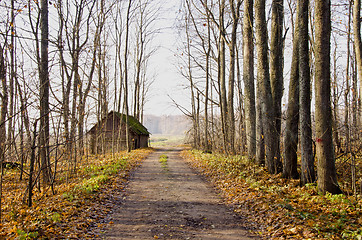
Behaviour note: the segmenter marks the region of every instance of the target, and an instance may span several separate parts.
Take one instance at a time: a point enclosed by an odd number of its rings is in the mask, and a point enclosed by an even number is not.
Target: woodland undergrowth
[[[269,175],[265,168],[251,163],[246,158],[239,156],[228,157],[221,155],[204,153],[196,150],[186,150],[181,153],[191,166],[213,183],[227,203],[232,205],[235,212],[240,213],[246,221],[246,225],[251,228],[265,239],[362,239],[362,195],[343,195],[319,194],[315,184],[308,184],[302,187],[299,186],[299,180],[284,179],[279,175]]]
[[[134,169],[141,164],[142,160],[153,151],[150,149],[140,149],[128,153],[124,151],[114,154],[91,156],[83,158],[79,164],[76,174],[69,175],[69,171],[60,171],[57,176],[57,180],[55,184],[56,194],[52,194],[52,190],[41,188],[40,192],[36,187],[34,190],[34,202],[32,207],[27,207],[22,201],[26,187],[27,179],[19,181],[18,177],[19,173],[18,170],[7,170],[4,180],[3,187],[3,220],[0,224],[0,239],[93,239],[97,233],[90,230],[92,228],[101,228],[106,222],[102,224],[102,220],[112,208],[112,203],[111,199],[124,188],[130,171]]]

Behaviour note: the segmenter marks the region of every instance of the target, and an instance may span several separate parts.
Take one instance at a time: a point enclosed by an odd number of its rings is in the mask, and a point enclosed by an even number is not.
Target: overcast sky
[[[170,96],[180,104],[187,106],[189,103],[188,93],[183,86],[185,82],[177,71],[175,65],[177,60],[174,56],[175,51],[177,51],[176,43],[177,39],[177,32],[175,28],[175,23],[176,17],[179,7],[179,0],[167,1],[162,1],[162,7],[160,17],[157,23],[157,27],[161,29],[161,30],[154,40],[160,47],[150,62],[150,67],[155,70],[156,74],[153,85],[152,85],[148,95],[148,100],[145,106],[145,114],[160,115],[173,115],[182,114],[173,104],[169,96]]]

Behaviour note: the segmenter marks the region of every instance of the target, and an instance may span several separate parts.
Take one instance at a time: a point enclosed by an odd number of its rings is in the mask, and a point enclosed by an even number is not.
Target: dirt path
[[[238,239],[252,239],[249,233],[240,224],[241,220],[232,213],[221,201],[213,189],[206,184],[200,177],[189,168],[179,156],[179,149],[174,148],[170,149],[163,148],[158,150],[149,156],[131,179],[128,187],[125,199],[118,208],[114,210],[110,220],[113,222],[105,232],[105,239],[221,239],[225,240]],[[159,160],[161,155],[167,155],[168,159],[167,164],[162,164]]]

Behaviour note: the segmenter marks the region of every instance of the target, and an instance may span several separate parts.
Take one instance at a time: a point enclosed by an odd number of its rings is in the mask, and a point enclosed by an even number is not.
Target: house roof
[[[142,135],[150,135],[150,133],[148,131],[135,117],[128,115],[128,125],[130,128],[130,130],[137,134]],[[110,116],[114,115],[121,119],[122,122],[126,123],[126,114],[122,114],[118,112],[112,111],[110,112],[109,112],[107,117],[105,117],[93,126],[89,131],[89,132],[93,132],[99,124],[107,119],[107,118],[110,119]]]
[[[148,135],[150,134],[148,131],[135,117],[128,115],[128,124],[132,131],[133,131],[138,134],[143,135]],[[124,123],[126,123],[126,114],[121,114],[121,113],[112,111],[108,114],[110,115],[114,113],[119,117],[121,118]]]

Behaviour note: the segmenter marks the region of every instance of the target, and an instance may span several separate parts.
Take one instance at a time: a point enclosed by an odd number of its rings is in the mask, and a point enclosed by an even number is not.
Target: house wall
[[[119,118],[117,116],[114,120],[111,116],[100,126],[96,127],[90,131],[91,137],[90,145],[91,153],[94,154],[108,153],[113,151],[116,152],[124,150],[127,150],[126,141],[126,124],[120,124]],[[129,131],[129,141],[132,149],[140,148],[144,147],[148,147],[148,136],[142,135],[138,135],[131,131]],[[112,121],[115,120],[115,123]]]
[[[148,147],[148,143],[149,137],[150,136],[142,135],[140,137],[140,148],[143,148]]]

